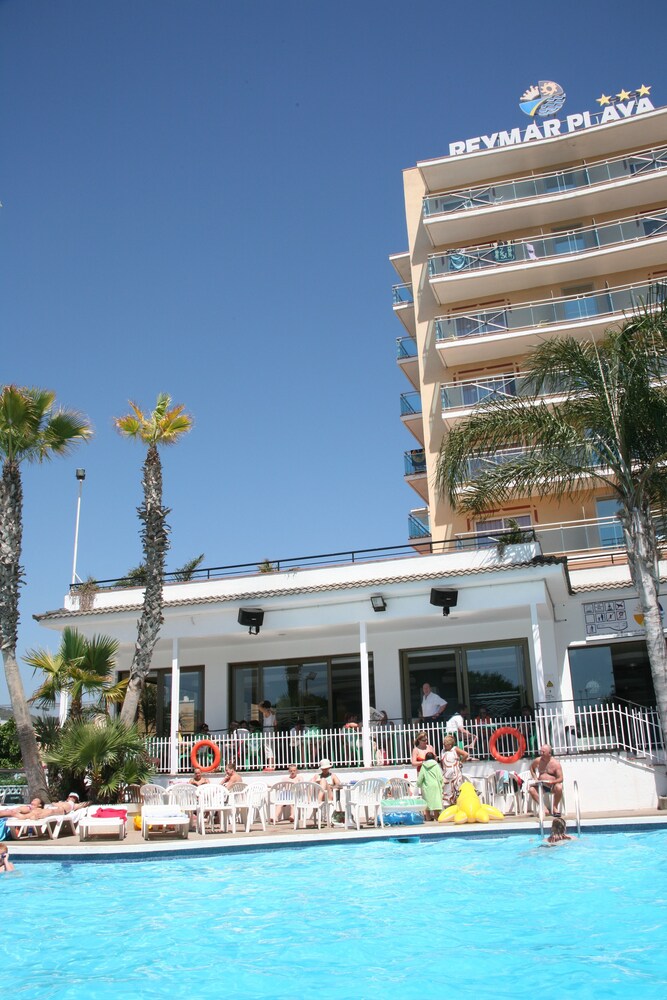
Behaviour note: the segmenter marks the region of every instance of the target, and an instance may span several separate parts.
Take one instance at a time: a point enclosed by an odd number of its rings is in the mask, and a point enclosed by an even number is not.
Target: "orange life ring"
[[[510,764],[515,762],[522,758],[526,749],[526,739],[520,731],[513,727],[501,727],[494,732],[489,741],[489,751],[494,758],[500,763],[505,764]],[[518,746],[517,751],[511,756],[501,756],[496,750],[496,745],[499,738],[506,735],[512,736],[517,740]]]
[[[192,748],[190,757],[193,768],[197,767],[203,772],[211,772],[216,770],[219,766],[221,759],[221,751],[217,744],[207,739],[203,739],[196,742]],[[213,762],[207,766],[201,765],[198,760],[198,751],[205,747],[212,749],[213,753]]]

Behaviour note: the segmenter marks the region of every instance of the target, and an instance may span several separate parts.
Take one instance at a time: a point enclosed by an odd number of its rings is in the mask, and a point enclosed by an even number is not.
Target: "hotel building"
[[[603,492],[562,504],[527,496],[474,522],[453,511],[431,489],[442,436],[490,393],[522,393],[522,360],[541,337],[566,333],[583,337],[599,334],[637,304],[659,299],[667,271],[667,109],[653,110],[646,97],[634,101],[626,119],[617,107],[600,123],[582,115],[529,127],[528,140],[519,130],[455,145],[450,156],[419,163],[404,174],[409,251],[391,257],[401,282],[394,290],[394,309],[406,329],[399,341],[399,363],[411,385],[402,398],[402,419],[416,440],[406,456],[406,476],[422,506],[411,514],[410,547],[270,564],[200,570],[193,581],[165,583],[164,621],[149,680],[154,750],[163,772],[189,771],[188,741],[205,720],[225,750],[230,720],[258,719],[258,704],[267,698],[276,708],[279,730],[274,746],[279,767],[307,744],[289,732],[298,718],[323,734],[311,737],[310,765],[322,749],[339,765],[376,766],[378,750],[403,772],[425,681],[448,702],[448,712],[468,704],[473,719],[484,706],[496,720],[516,721],[524,705],[535,720],[535,740],[550,739],[558,753],[572,753],[565,781],[578,777],[585,807],[603,807],[598,751],[617,790],[619,806],[641,807],[665,792],[664,768],[656,770],[662,747],[641,623],[613,507]],[[130,666],[143,593],[107,582],[87,604],[74,586],[60,609],[39,616],[46,628],[75,625],[87,635],[111,634],[120,641],[120,673]],[[494,540],[510,518],[535,527],[536,539],[498,548]],[[390,738],[372,734],[371,705],[384,710],[397,725]],[[347,714],[356,713],[364,727],[359,738],[340,735]],[[261,771],[264,761],[257,754],[248,769]],[[642,757],[643,767],[631,765],[627,753]]]

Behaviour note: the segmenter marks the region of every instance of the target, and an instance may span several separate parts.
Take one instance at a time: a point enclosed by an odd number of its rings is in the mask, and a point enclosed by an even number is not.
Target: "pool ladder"
[[[581,818],[580,799],[578,786],[578,782],[574,779],[573,784],[573,792],[575,808],[575,815],[578,837],[581,833]],[[539,804],[538,802],[538,812],[541,837],[544,837],[544,819],[545,815],[544,792],[541,783],[538,787]]]

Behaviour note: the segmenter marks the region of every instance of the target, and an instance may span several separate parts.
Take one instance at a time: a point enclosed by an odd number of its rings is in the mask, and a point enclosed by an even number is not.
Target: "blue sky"
[[[172,509],[170,569],[203,551],[210,566],[405,543],[408,511],[421,501],[403,481],[403,451],[415,444],[399,420],[399,393],[410,388],[395,364],[395,339],[403,330],[392,314],[389,254],[406,249],[401,171],[418,160],[445,154],[450,141],[526,124],[517,100],[538,79],[556,79],[567,92],[566,112],[597,109],[596,97],[649,84],[655,106],[667,103],[664,2],[653,0],[635,8],[614,0],[603,5],[566,2],[533,11],[517,1],[455,6],[446,2],[275,0],[3,0],[0,4],[0,308],[3,335],[2,381],[53,388],[61,403],[87,413],[95,428],[94,440],[67,459],[25,470],[24,586],[20,649],[56,645],[55,635],[34,624],[32,614],[61,606],[71,570],[77,488],[74,469],[86,467],[77,571],[100,578],[119,576],[141,559],[137,517],[142,449],[117,437],[111,418],[125,412],[130,398],[149,410],[162,390],[194,415],[195,429],[175,448],[164,453],[165,501]],[[0,704],[8,701],[2,678]]]

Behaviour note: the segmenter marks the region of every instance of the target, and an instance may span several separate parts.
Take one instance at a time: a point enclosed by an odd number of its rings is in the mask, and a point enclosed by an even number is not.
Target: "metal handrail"
[[[580,837],[581,830],[581,820],[580,799],[579,794],[578,783],[575,779],[573,782],[573,787],[575,806],[575,812],[577,828],[577,832]]]

